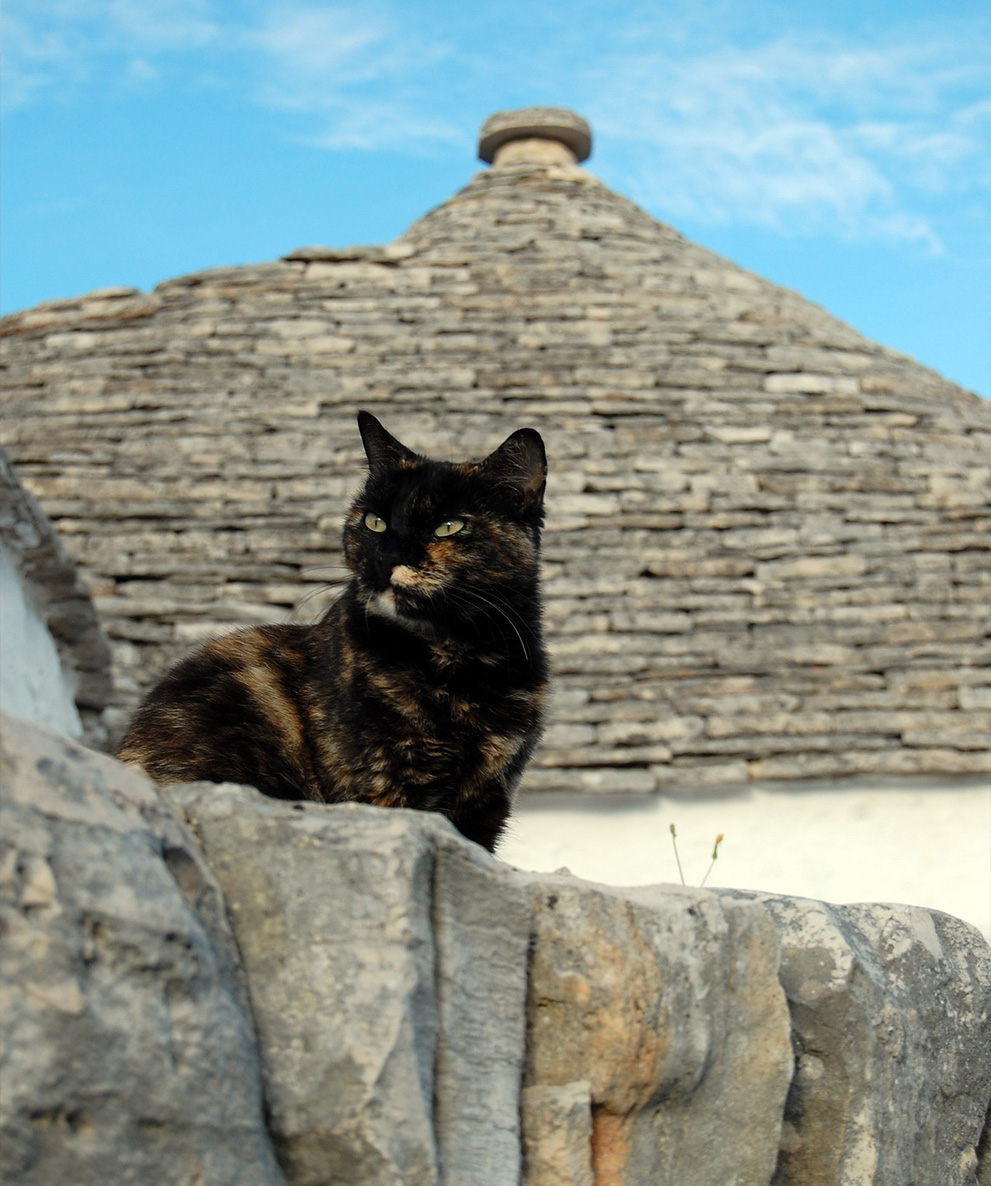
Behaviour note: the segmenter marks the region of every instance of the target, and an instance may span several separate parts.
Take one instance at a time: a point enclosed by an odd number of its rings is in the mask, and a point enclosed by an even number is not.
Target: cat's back
[[[139,768],[157,781],[238,781],[264,787],[266,793],[288,798],[314,798],[308,737],[307,689],[312,679],[315,627],[289,624],[260,626],[237,631],[208,642],[173,668],[140,704],[116,753],[120,760]]]

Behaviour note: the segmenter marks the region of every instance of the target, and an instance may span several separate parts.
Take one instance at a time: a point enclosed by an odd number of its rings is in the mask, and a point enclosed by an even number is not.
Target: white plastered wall
[[[0,710],[53,728],[71,737],[79,737],[82,732],[80,717],[74,701],[74,684],[70,674],[63,669],[57,647],[34,603],[26,586],[8,552],[0,546]]]
[[[706,873],[716,835],[725,835],[707,884],[837,902],[890,902],[938,909],[972,923],[991,941],[991,787],[985,779],[906,778],[741,787],[718,795],[637,797],[620,795],[593,802],[590,796],[523,795],[497,854],[517,867],[546,871],[562,867],[585,879],[623,886],[680,881],[669,828],[674,823],[685,882],[697,886]]]

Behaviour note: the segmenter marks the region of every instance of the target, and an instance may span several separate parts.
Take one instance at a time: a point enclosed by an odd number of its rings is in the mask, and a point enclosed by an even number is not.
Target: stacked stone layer
[[[867,340],[814,305],[690,243],[576,167],[521,165],[489,170],[387,247],[301,250],[275,263],[213,270],[169,281],[150,294],[120,288],[44,305],[3,319],[4,442],[27,486],[36,493],[84,570],[114,647],[117,728],[140,694],[193,643],[233,625],[315,617],[344,575],[339,540],[342,512],[364,469],[353,414],[366,406],[415,449],[452,458],[483,455],[520,424],[542,432],[551,460],[545,577],[556,692],[550,729],[529,776],[530,787],[640,790],[764,779],[871,774],[973,774],[988,770],[991,406],[908,359]]]

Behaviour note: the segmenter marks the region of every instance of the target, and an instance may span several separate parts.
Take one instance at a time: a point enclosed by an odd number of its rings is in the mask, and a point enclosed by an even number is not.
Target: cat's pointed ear
[[[371,469],[384,468],[394,468],[402,464],[416,460],[417,455],[403,445],[386,430],[375,416],[366,411],[359,411],[357,421],[365,452]]]
[[[540,436],[534,429],[524,428],[516,431],[480,464],[483,471],[496,480],[501,487],[513,489],[522,509],[533,509],[541,506],[546,483],[547,469],[546,453]]]

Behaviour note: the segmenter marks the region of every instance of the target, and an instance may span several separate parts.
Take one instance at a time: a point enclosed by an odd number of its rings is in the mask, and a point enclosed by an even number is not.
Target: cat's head
[[[413,452],[391,435],[371,413],[360,412],[357,420],[369,465],[368,479],[348,514],[344,530],[345,556],[368,610],[416,630],[436,631],[456,622],[491,623],[522,597],[535,595],[547,465],[540,434],[529,428],[519,429],[482,461],[454,463],[432,460]]]

